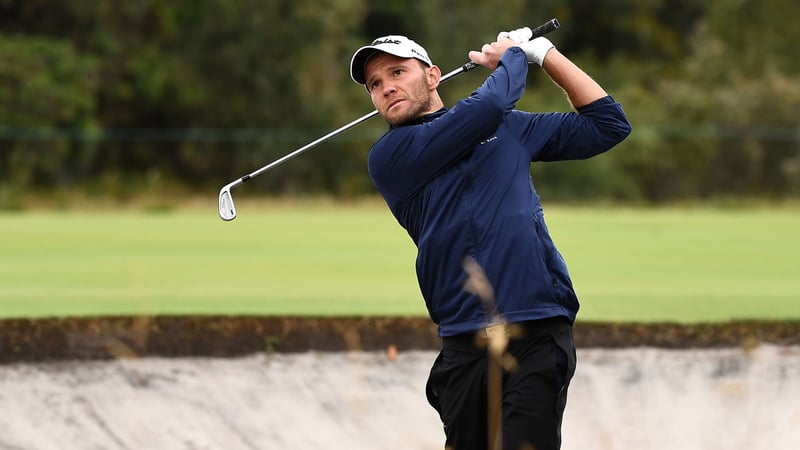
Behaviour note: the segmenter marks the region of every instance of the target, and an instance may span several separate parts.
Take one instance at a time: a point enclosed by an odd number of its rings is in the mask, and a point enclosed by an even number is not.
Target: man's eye
[[[373,81],[370,85],[370,90],[372,90],[376,88],[379,84],[379,82],[375,81]]]
[[[403,73],[403,69],[397,69],[394,71],[394,75],[397,76],[401,75]]]

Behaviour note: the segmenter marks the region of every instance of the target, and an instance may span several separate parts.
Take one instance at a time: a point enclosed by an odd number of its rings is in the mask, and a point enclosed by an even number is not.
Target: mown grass
[[[0,214],[0,317],[160,314],[370,315],[425,315],[414,274],[415,247],[381,203],[349,204],[313,203],[243,203],[238,206],[240,218],[227,224],[218,219],[214,205],[157,213],[127,210],[56,212],[35,211]],[[800,319],[800,210],[793,208],[708,209],[704,208],[635,209],[588,207],[549,207],[546,214],[551,231],[569,265],[582,303],[581,320],[594,320],[699,322],[735,319]]]

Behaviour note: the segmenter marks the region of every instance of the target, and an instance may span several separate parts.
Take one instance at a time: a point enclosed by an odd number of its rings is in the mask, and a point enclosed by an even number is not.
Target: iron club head
[[[223,221],[233,221],[236,217],[236,211],[231,194],[230,185],[228,185],[223,187],[220,191],[219,198],[219,215]]]

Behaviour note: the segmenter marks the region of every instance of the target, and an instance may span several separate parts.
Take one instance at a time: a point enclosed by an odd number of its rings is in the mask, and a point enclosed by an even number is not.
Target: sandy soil
[[[424,399],[424,383],[435,352],[425,350],[401,351],[394,361],[383,351],[347,352],[262,353],[228,358],[125,358],[107,361],[69,362],[16,362],[0,366],[0,449],[354,449],[442,449],[442,436],[438,419]],[[800,346],[759,345],[746,351],[742,348],[674,350],[645,347],[579,350],[579,368],[572,385],[564,426],[564,450],[582,449],[787,450],[800,448]]]

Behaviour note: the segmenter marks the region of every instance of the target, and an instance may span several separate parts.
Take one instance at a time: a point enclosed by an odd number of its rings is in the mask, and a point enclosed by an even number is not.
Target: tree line
[[[800,52],[793,18],[800,17],[800,4],[792,0],[649,0],[490,1],[482,0],[187,0],[175,3],[152,0],[63,0],[0,0],[0,208],[19,192],[66,190],[123,197],[158,189],[177,193],[214,195],[219,186],[260,167],[373,109],[365,91],[349,79],[348,64],[354,50],[382,34],[406,34],[423,44],[444,72],[458,67],[467,60],[467,52],[494,38],[498,31],[558,18],[563,27],[550,36],[555,45],[600,82],[624,107],[635,129],[629,139],[607,154],[585,162],[535,164],[532,171],[544,197],[559,200],[613,200],[651,203],[736,197],[782,199],[800,196]],[[366,169],[366,150],[387,126],[376,117],[258,179],[242,191],[253,195],[328,194],[345,197],[374,194]],[[527,91],[517,107],[532,111],[569,110],[563,95],[541,71],[530,70]],[[439,88],[447,105],[470,93],[488,73],[478,68]]]

